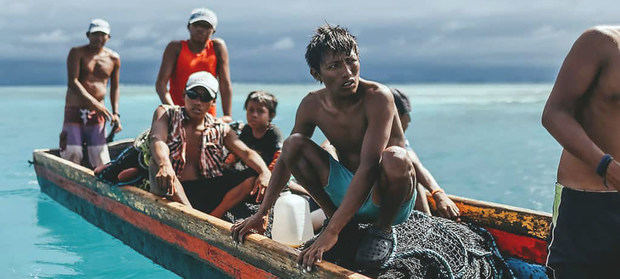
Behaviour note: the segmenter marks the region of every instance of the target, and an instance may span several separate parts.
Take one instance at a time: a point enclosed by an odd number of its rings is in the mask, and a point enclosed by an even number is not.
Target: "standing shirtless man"
[[[207,71],[217,78],[219,83],[223,113],[222,121],[227,122],[232,122],[232,95],[227,46],[222,38],[211,38],[216,30],[218,22],[216,14],[211,10],[204,8],[198,8],[193,10],[188,21],[187,26],[190,36],[188,40],[172,41],[168,44],[164,52],[156,83],[156,90],[162,104],[183,106],[185,86],[189,76],[193,73],[201,71]],[[208,111],[212,116],[216,117],[216,107],[215,105]]]
[[[415,170],[405,148],[405,139],[391,91],[384,85],[360,78],[360,67],[357,43],[354,36],[343,28],[326,25],[317,29],[306,50],[306,59],[313,77],[324,84],[324,88],[308,94],[302,101],[298,109],[292,134],[285,140],[281,155],[275,166],[265,197],[258,212],[241,223],[235,224],[232,229],[233,240],[240,241],[252,230],[260,231],[263,218],[275,202],[280,192],[292,174],[317,202],[330,220],[314,243],[300,254],[298,261],[304,270],[310,271],[315,263],[321,261],[324,254],[336,244],[340,232],[354,216],[372,222],[374,225],[360,243],[356,256],[357,264],[372,266],[384,264],[393,253],[394,237],[391,226],[407,220],[413,207],[415,198]],[[317,125],[335,148],[340,161],[335,160],[330,154],[310,139]]]
[[[554,138],[564,147],[558,169],[554,207],[553,238],[549,248],[547,265],[553,269],[556,278],[617,278],[619,272],[616,266],[620,261],[620,164],[614,157],[620,158],[620,26],[599,26],[585,31],[576,41],[565,59],[545,108],[542,119],[543,124]]]
[[[90,44],[72,48],[69,53],[67,60],[68,82],[65,107],[63,129],[60,136],[60,153],[61,157],[79,164],[83,157],[82,143],[86,143],[90,166],[95,168],[110,161],[105,136],[105,120],[110,120],[111,124],[116,128],[114,132],[119,132],[122,128],[120,122],[120,116],[118,112],[120,56],[115,52],[103,46],[110,38],[110,27],[107,21],[100,19],[93,19],[86,34]],[[104,100],[109,79],[110,81],[110,96],[112,113],[105,107]]]

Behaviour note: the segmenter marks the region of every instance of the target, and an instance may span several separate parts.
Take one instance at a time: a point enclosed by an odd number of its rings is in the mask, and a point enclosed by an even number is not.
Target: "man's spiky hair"
[[[337,54],[349,54],[353,50],[357,56],[359,55],[358,46],[357,47],[356,37],[349,33],[348,29],[337,26],[333,26],[326,24],[317,28],[308,45],[307,46],[305,56],[306,61],[309,67],[317,71],[319,71],[321,61],[327,52],[330,51]]]

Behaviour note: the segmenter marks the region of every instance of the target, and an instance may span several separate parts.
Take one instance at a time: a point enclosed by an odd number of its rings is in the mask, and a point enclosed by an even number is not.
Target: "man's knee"
[[[284,141],[281,156],[286,156],[290,158],[292,154],[298,154],[302,149],[303,151],[303,147],[309,143],[310,139],[304,135],[299,133],[295,133],[291,135]]]
[[[61,158],[71,161],[75,163],[80,164],[82,160],[83,156],[83,152],[82,147],[81,145],[67,145],[64,150],[61,150],[60,153]]]
[[[406,150],[404,148],[396,146],[392,146],[387,148],[382,152],[381,157],[381,168],[383,173],[387,176],[388,180],[399,179],[411,178],[413,175],[415,178],[415,172],[412,161],[409,157]]]

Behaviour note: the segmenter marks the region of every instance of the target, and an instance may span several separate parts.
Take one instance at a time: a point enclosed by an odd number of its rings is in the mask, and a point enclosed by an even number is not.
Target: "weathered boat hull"
[[[52,154],[47,150],[34,150],[35,171],[42,191],[63,205],[81,215],[88,221],[114,236],[160,265],[186,278],[202,278],[212,276],[214,268],[233,278],[367,278],[364,276],[327,262],[320,263],[313,273],[302,273],[296,266],[297,251],[259,235],[250,235],[244,245],[235,245],[230,238],[230,223],[192,209],[188,209],[179,203],[171,202],[131,186],[125,187],[114,187],[96,180],[91,170],[64,160]]]
[[[113,187],[94,178],[92,170],[59,158],[50,150],[35,150],[33,155],[38,180],[42,191],[57,201],[160,265],[186,278],[200,278],[212,276],[215,269],[233,278],[368,278],[362,275],[327,262],[319,263],[317,270],[311,273],[302,273],[296,266],[297,251],[257,234],[249,236],[243,246],[235,244],[230,239],[230,223],[184,206],[161,198],[134,187]],[[521,259],[532,263],[543,264],[546,259],[551,220],[550,214],[498,204],[451,196],[461,211],[463,221],[476,224],[486,228],[495,238],[498,247],[503,254]],[[110,146],[111,152],[118,151],[129,142],[117,142]],[[429,196],[430,204],[434,207],[433,199]]]

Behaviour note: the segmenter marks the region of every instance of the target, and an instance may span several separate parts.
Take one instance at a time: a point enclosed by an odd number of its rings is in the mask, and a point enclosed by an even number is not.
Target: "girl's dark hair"
[[[411,112],[411,105],[408,97],[402,92],[398,89],[393,88],[389,88],[394,96],[394,102],[397,108],[398,114],[401,115],[407,113],[407,114]]]
[[[310,68],[319,71],[321,61],[327,52],[330,51],[336,54],[349,54],[353,50],[357,56],[359,53],[356,39],[347,29],[339,26],[332,26],[328,24],[325,24],[316,29],[315,33],[307,46],[305,56],[306,61]]]
[[[270,114],[270,121],[274,118],[276,114],[276,110],[278,102],[275,96],[268,92],[260,90],[256,90],[258,91],[253,91],[249,93],[245,101],[244,105],[244,109],[247,110],[248,102],[252,101],[264,106],[267,108]]]

